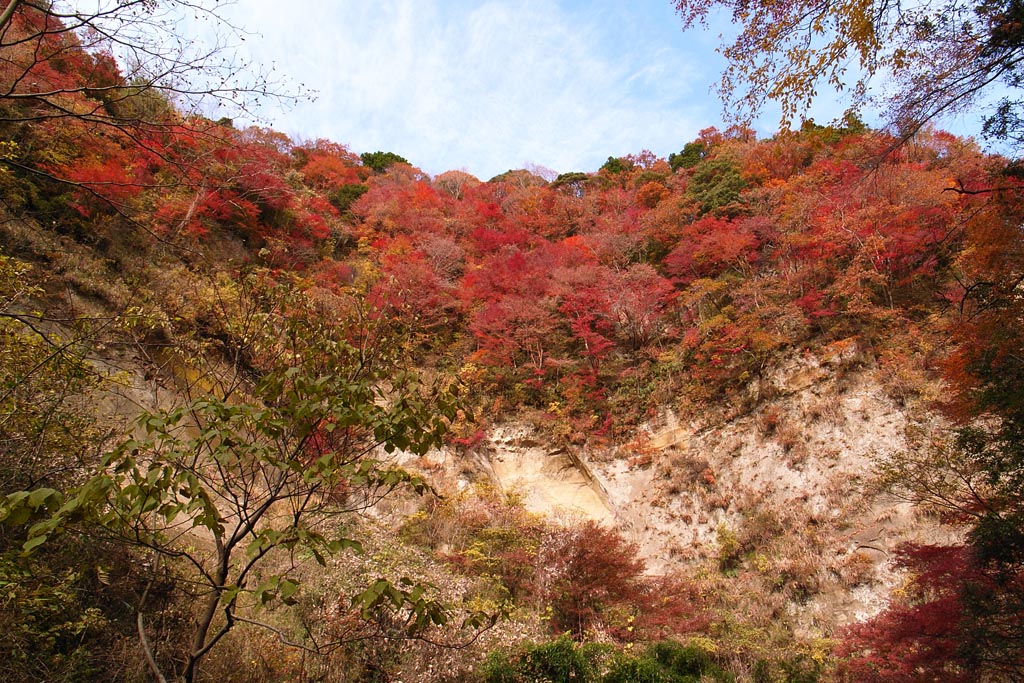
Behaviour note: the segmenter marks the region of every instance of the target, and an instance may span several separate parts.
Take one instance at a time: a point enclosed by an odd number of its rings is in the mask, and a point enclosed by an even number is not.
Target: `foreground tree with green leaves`
[[[345,533],[347,515],[369,508],[399,488],[425,494],[427,482],[388,461],[386,455],[401,450],[420,455],[439,444],[458,407],[455,389],[446,383],[424,383],[416,374],[367,363],[365,354],[345,340],[340,330],[296,314],[298,301],[291,301],[291,315],[267,316],[262,348],[274,362],[249,391],[224,396],[206,395],[178,408],[145,413],[138,419],[135,433],[108,452],[86,481],[64,492],[50,487],[11,493],[0,504],[0,520],[23,532],[22,554],[29,555],[66,531],[135,552],[141,592],[133,606],[139,639],[153,675],[160,680],[194,681],[203,658],[238,624],[274,628],[259,621],[260,608],[293,603],[300,584],[294,570],[308,557],[323,565],[329,555],[343,550],[360,551],[360,543]],[[442,604],[428,598],[426,588],[408,580],[397,586],[382,578],[351,599],[351,608],[367,621],[382,610],[390,613],[391,634],[411,636],[448,622],[450,614]],[[161,652],[152,646],[145,620],[155,609],[150,594],[178,590],[197,608],[179,651]],[[307,632],[301,646],[315,650],[322,646]],[[483,627],[483,617],[471,616],[463,626]]]

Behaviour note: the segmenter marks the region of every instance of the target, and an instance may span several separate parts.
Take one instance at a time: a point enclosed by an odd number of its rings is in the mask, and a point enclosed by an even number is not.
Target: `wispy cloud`
[[[287,112],[266,111],[274,126],[298,138],[325,137],[348,144],[357,152],[380,149],[397,152],[432,174],[460,167],[484,179],[530,161],[560,171],[596,169],[606,157],[649,149],[663,155],[677,150],[701,128],[717,123],[719,108],[707,91],[719,68],[710,65],[706,45],[690,46],[667,2],[554,2],[534,0],[379,0],[375,2],[294,0],[286,5],[268,0],[241,0],[230,10],[238,22],[261,35],[249,41],[255,59],[274,63],[287,77],[317,90],[318,97]]]

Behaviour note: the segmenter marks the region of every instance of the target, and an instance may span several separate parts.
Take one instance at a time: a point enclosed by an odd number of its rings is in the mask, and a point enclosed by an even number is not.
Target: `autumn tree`
[[[615,346],[614,340],[616,317],[612,310],[607,283],[612,279],[612,271],[598,264],[586,263],[575,267],[559,269],[553,273],[555,291],[559,294],[561,302],[559,310],[566,318],[573,337],[581,344],[580,353],[586,360],[591,371],[596,374],[600,368],[602,361]]]
[[[187,114],[205,110],[210,106],[226,106],[229,113],[244,111],[248,97],[278,96],[280,83],[234,57],[233,46],[242,37],[239,30],[218,13],[215,3],[199,0],[125,0],[82,7],[82,3],[10,0],[0,14],[0,50],[4,55],[0,76],[0,100],[4,101],[3,119],[9,122],[75,118],[97,124],[122,126],[128,123],[164,124],[176,111]],[[213,24],[218,33],[214,43],[204,44],[180,34],[180,22],[188,16]]]
[[[922,683],[939,680],[960,683],[988,680],[1020,681],[1019,650],[994,651],[989,636],[995,623],[1020,629],[1019,577],[1016,587],[1018,599],[1009,605],[1002,602],[1007,594],[998,577],[979,568],[968,548],[961,546],[903,546],[898,552],[897,565],[911,572],[905,591],[881,614],[847,629],[839,651],[845,658],[840,668],[842,680],[872,683]],[[985,602],[1000,603],[1000,608]]]
[[[8,146],[0,161],[18,182],[17,191],[6,194],[19,209],[35,208],[43,219],[71,226],[105,212],[131,224],[138,232],[148,232],[147,207],[140,205],[137,197],[144,188],[204,187],[196,178],[197,161],[218,145],[229,144],[224,132],[231,129],[231,117],[243,114],[260,98],[294,99],[276,79],[236,57],[235,48],[244,36],[220,14],[216,3],[205,0],[133,0],[93,3],[9,1],[0,13],[0,130]],[[210,27],[214,37],[207,43],[181,33],[184,20],[194,20]],[[231,210],[231,197],[224,202],[214,197],[206,209],[213,214]],[[217,122],[205,116],[216,109],[225,115]]]
[[[442,191],[450,195],[457,200],[462,199],[465,189],[479,185],[480,181],[472,175],[462,171],[448,171],[437,176],[433,182],[435,186]]]
[[[605,528],[594,522],[589,521],[580,526],[556,530],[553,537],[545,547],[545,591],[552,608],[553,628],[558,631],[568,631],[580,639],[591,629],[604,625],[605,611],[615,604],[636,600],[637,594],[643,591],[641,576],[644,570],[644,563],[636,557],[636,547],[631,545],[616,532]]]
[[[1020,203],[1016,193],[984,193],[965,226],[966,242],[956,261],[956,281],[945,295],[953,304],[949,326],[950,348],[942,364],[950,390],[943,407],[954,426],[945,434],[896,458],[882,470],[891,487],[903,496],[936,509],[964,529],[964,542],[942,546],[906,547],[899,562],[912,573],[914,589],[877,618],[854,630],[844,646],[852,679],[865,680],[860,673],[870,671],[877,681],[992,680],[1021,681],[1024,673],[1024,529],[1024,405],[1020,389],[1024,380],[1020,300],[1022,240],[1019,224]]]
[[[403,338],[409,347],[420,345],[426,348],[432,348],[443,342],[458,320],[455,297],[439,275],[426,255],[405,246],[385,254],[382,260],[380,277],[368,293],[367,298],[371,316],[380,325],[392,329]]]
[[[823,88],[846,92],[853,111],[872,100],[872,78],[886,77],[896,84],[889,95],[879,94],[877,101],[886,108],[889,120],[904,137],[914,134],[929,122],[945,115],[967,112],[993,94],[1004,96],[984,116],[985,135],[1020,142],[1023,133],[1020,60],[1024,46],[1024,33],[1020,30],[1022,10],[1018,0],[947,0],[917,4],[913,8],[881,1],[844,0],[779,2],[764,0],[752,3],[741,0],[673,0],[687,27],[706,23],[712,11],[720,7],[731,14],[740,31],[734,41],[721,49],[728,62],[718,89],[739,120],[749,120],[769,99],[781,103],[783,123],[788,123],[805,111]]]
[[[634,351],[653,342],[666,332],[667,324],[665,316],[668,305],[674,296],[672,285],[648,264],[639,263],[622,272],[610,274],[606,283],[611,313],[615,320],[617,331],[626,348]]]

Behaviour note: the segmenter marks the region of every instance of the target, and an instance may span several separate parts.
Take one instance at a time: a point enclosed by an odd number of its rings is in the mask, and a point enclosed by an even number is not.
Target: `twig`
[[[281,643],[287,646],[292,647],[314,654],[321,654],[320,648],[311,648],[305,645],[289,640],[282,630],[265,623],[246,618],[235,614],[233,618],[237,621],[260,627],[273,632]]]
[[[145,632],[143,620],[143,612],[142,608],[152,585],[152,579],[147,584],[145,589],[140,599],[136,620],[140,643],[144,652],[148,665],[160,683],[167,683],[166,679],[160,670],[154,656],[147,636]]]

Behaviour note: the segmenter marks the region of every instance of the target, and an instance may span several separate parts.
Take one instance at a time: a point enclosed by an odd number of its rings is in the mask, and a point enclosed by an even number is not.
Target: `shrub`
[[[616,531],[607,529],[591,520],[578,527],[555,530],[547,540],[542,550],[542,566],[547,567],[548,575],[542,579],[545,586],[544,596],[552,611],[552,627],[558,632],[568,631],[579,638],[593,628],[609,626],[606,619],[611,608],[616,605],[633,606],[642,604],[646,588],[642,578],[644,563],[636,557],[637,547],[628,542]]]
[[[544,681],[552,683],[585,683],[598,680],[597,672],[591,657],[598,653],[591,648],[578,647],[567,637],[563,636],[553,641],[537,645],[529,645],[518,656],[511,658],[503,653],[490,653],[484,667],[483,678],[486,683],[525,683],[535,681]]]
[[[648,658],[640,658],[626,657],[617,662],[612,669],[603,679],[603,683],[698,683],[698,679],[694,677],[681,678],[673,675],[655,660]]]
[[[651,646],[649,654],[660,663],[679,675],[688,675],[699,676],[707,670],[712,669],[712,663],[708,654],[704,651],[696,647],[684,646],[674,641],[664,641]]]
[[[620,657],[603,679],[603,683],[698,683],[705,680],[727,683],[733,681],[732,675],[715,665],[706,651],[696,647],[683,645],[675,641],[667,640],[654,643],[639,657]]]
[[[548,683],[669,683],[699,683],[708,679],[719,683],[732,683],[734,677],[713,663],[707,653],[697,647],[683,645],[674,641],[662,641],[654,644],[637,656],[626,650],[614,651],[609,646],[592,644],[576,646],[568,637],[564,636],[552,641],[538,645],[529,645],[514,657],[502,652],[492,652],[487,658],[482,675],[485,683],[532,683],[539,680]]]

